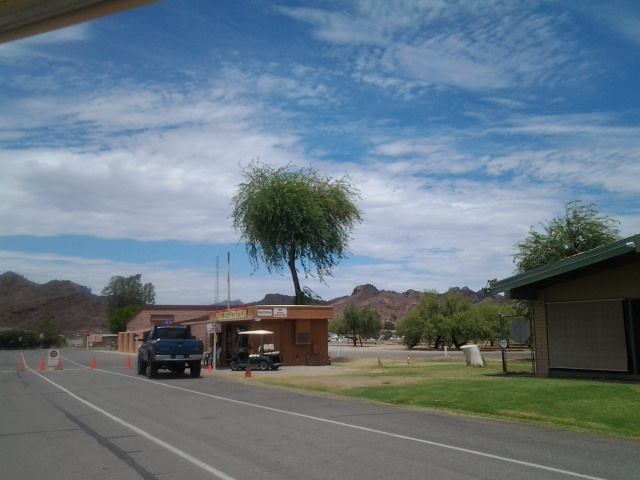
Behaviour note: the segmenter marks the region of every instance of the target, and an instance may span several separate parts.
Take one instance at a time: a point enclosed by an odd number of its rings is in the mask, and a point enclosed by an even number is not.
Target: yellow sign
[[[248,309],[235,309],[231,310],[215,311],[215,317],[217,320],[224,321],[243,320],[248,318]]]

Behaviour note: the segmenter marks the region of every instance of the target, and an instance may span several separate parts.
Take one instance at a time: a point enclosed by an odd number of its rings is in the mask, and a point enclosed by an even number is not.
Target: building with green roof
[[[509,298],[533,301],[533,330],[536,354],[536,371],[539,376],[591,376],[640,380],[640,234],[537,268],[493,283],[490,289],[493,293],[503,293]]]

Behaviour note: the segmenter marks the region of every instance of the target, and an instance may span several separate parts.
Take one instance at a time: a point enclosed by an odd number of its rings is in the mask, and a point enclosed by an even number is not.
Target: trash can
[[[473,366],[484,367],[486,364],[480,352],[479,347],[475,344],[468,344],[460,347],[464,353],[466,361],[467,366]]]

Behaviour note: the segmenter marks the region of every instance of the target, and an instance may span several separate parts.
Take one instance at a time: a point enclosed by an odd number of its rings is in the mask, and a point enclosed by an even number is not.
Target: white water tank
[[[482,367],[487,366],[480,352],[478,345],[474,344],[468,344],[460,347],[464,353],[466,361],[467,366],[475,366]]]

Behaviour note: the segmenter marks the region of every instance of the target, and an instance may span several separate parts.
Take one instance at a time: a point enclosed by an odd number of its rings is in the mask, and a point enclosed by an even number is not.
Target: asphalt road
[[[433,479],[446,480],[485,479],[640,479],[639,443],[547,429],[376,405],[332,398],[309,396],[255,386],[238,371],[239,381],[231,381],[218,374],[206,375],[199,379],[177,378],[165,373],[153,381],[136,375],[135,369],[125,369],[125,356],[112,353],[64,350],[64,371],[36,371],[43,351],[24,351],[28,370],[16,374],[21,352],[0,350],[0,475],[2,479],[199,479],[203,478],[238,479]],[[94,355],[98,368],[88,368]]]

